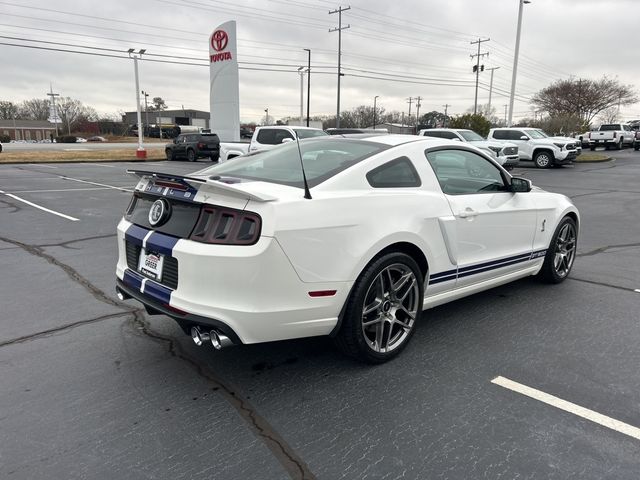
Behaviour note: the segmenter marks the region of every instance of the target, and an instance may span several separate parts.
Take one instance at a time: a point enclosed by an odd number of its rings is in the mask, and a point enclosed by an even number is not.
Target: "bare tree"
[[[23,101],[19,106],[18,118],[34,120],[47,120],[50,114],[49,109],[50,103],[48,99],[41,99],[35,98],[33,99]]]
[[[11,119],[18,118],[19,109],[17,105],[12,102],[8,101],[0,101],[0,119],[6,120]]]
[[[152,105],[148,106],[148,111],[158,112],[159,111],[163,111],[167,109],[168,108],[164,100],[160,97],[154,97],[152,100]],[[144,107],[143,105],[143,109],[144,111]]]
[[[81,101],[67,97],[60,97],[56,103],[58,114],[63,125],[66,125],[68,134],[81,122],[97,120],[98,114],[92,107],[85,106]]]
[[[589,124],[599,113],[613,106],[626,106],[637,102],[638,98],[630,85],[623,85],[617,80],[604,77],[599,80],[579,79],[559,80],[534,95],[531,102],[538,111],[546,112],[552,117],[563,115],[573,115],[579,117],[583,123]]]
[[[616,106],[611,106],[600,113],[598,117],[599,122],[604,124],[615,123],[618,121],[619,113],[619,108]]]

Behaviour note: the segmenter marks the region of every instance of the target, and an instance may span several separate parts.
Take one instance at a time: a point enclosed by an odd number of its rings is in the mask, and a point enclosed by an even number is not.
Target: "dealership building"
[[[54,124],[47,121],[35,120],[19,120],[0,120],[0,134],[7,136],[12,140],[21,141],[39,141],[45,139],[49,139],[56,136],[56,129]]]
[[[191,109],[180,109],[178,110],[150,111],[146,112],[142,111],[141,116],[142,123],[146,125],[193,125],[204,129],[208,129],[210,116],[209,112]],[[137,125],[137,111],[127,112],[123,115],[123,122],[128,125]]]

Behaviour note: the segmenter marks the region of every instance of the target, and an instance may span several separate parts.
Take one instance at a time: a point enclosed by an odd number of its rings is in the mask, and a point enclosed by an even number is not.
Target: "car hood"
[[[506,142],[501,142],[489,140],[482,141],[477,141],[467,142],[479,148],[488,148],[492,147],[501,149],[505,147],[517,147],[517,145],[512,143]]]

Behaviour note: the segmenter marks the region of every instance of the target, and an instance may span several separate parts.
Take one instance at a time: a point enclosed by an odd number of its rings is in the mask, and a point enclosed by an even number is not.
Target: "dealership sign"
[[[220,139],[224,141],[240,141],[239,100],[239,81],[237,57],[236,22],[230,21],[216,27],[209,38],[210,80],[210,125],[211,131],[217,133]]]

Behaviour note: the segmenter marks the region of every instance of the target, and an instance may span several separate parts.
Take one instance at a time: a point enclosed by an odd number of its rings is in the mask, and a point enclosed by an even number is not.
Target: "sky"
[[[80,100],[106,116],[136,109],[133,61],[125,53],[130,48],[148,50],[140,64],[140,89],[164,99],[169,108],[209,109],[208,37],[216,26],[229,20],[237,21],[241,121],[261,121],[267,108],[272,119],[300,115],[300,77],[296,67],[307,65],[307,47],[312,51],[310,115],[336,115],[338,33],[328,31],[338,25],[338,14],[328,14],[340,6],[351,8],[343,13],[342,49],[341,111],[372,104],[376,95],[378,107],[409,113],[409,98],[421,97],[420,113],[436,110],[460,115],[474,106],[475,82],[470,55],[477,53],[477,39],[490,39],[481,44],[483,70],[479,79],[478,104],[488,104],[490,68],[494,68],[492,105],[501,119],[509,102],[519,0],[354,0],[342,3],[326,0],[99,0],[0,0],[0,100],[19,101],[36,97],[45,99],[51,83],[56,93]],[[580,78],[599,79],[604,75],[639,89],[640,67],[636,45],[640,10],[636,0],[532,0],[524,9],[513,121],[533,116],[530,96],[558,79]],[[621,108],[621,121],[640,119],[640,104]],[[412,99],[411,112],[415,115],[416,103]]]

